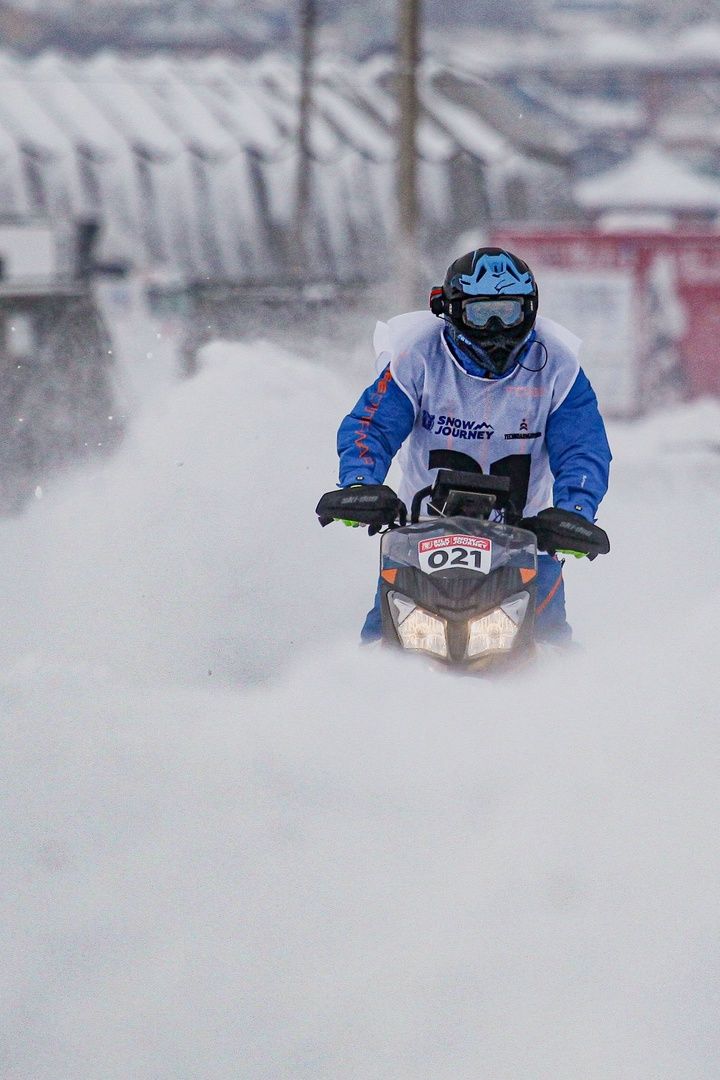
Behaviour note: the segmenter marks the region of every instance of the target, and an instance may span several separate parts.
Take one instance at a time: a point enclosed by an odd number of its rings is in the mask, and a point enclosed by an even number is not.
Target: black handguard
[[[370,536],[374,535],[386,526],[405,525],[407,520],[407,511],[405,505],[389,486],[373,484],[375,485],[361,485],[330,491],[323,495],[315,509],[320,525],[324,527],[335,520],[350,520],[369,526],[368,532]]]
[[[520,527],[533,532],[537,538],[538,548],[553,555],[559,550],[570,550],[584,553],[591,561],[599,555],[609,553],[610,549],[609,539],[605,531],[575,512],[552,508],[541,510],[536,516],[522,519]]]

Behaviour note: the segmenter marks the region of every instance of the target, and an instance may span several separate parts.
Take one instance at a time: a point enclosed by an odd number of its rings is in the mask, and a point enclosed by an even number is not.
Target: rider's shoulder
[[[579,358],[582,340],[570,330],[553,320],[543,316],[538,316],[535,326],[535,337],[546,349],[549,362],[562,367],[568,365],[572,367],[579,366]]]
[[[376,357],[396,358],[411,351],[427,349],[435,340],[440,339],[443,324],[442,320],[428,311],[414,311],[392,317],[386,322],[377,322],[373,339]]]

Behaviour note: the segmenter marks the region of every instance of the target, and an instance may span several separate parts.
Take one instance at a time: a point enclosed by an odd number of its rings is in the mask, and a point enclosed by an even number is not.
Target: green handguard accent
[[[557,549],[557,554],[564,555],[570,555],[576,558],[585,558],[587,553],[575,551],[570,549]]]

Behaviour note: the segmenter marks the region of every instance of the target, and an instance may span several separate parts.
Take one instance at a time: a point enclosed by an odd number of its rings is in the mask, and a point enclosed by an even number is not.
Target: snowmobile
[[[547,509],[533,518],[522,518],[513,501],[511,478],[440,468],[433,484],[415,493],[408,524],[406,507],[386,485],[357,486],[325,493],[315,509],[321,526],[339,518],[368,525],[370,534],[382,533],[380,560],[382,639],[385,644],[429,657],[443,665],[471,673],[530,659],[536,650],[534,632],[538,551],[572,550],[592,558],[610,551],[606,532],[573,512]]]

